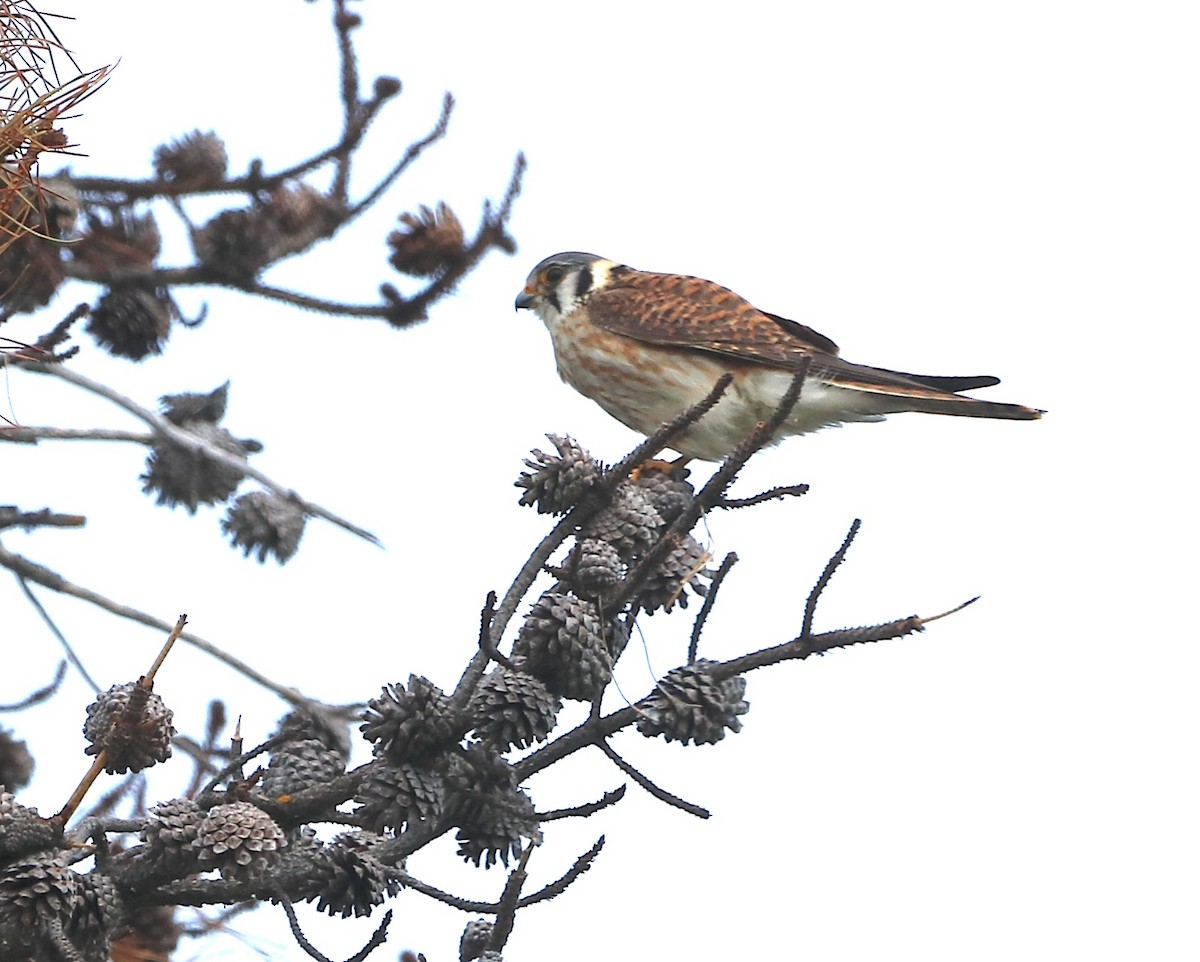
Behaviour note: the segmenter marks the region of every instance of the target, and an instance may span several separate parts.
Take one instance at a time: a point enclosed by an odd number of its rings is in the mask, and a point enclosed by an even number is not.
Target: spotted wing
[[[650,343],[706,351],[752,362],[791,368],[800,358],[811,355],[837,355],[838,347],[832,340],[797,322],[759,311],[737,294],[710,281],[691,276],[649,273],[620,268],[614,271],[607,286],[594,292],[588,300],[588,316],[592,323],[608,331]]]
[[[792,369],[803,357],[811,358],[810,375],[838,387],[912,401],[911,409],[980,416],[1027,419],[1041,416],[1035,409],[962,397],[955,392],[996,385],[1000,380],[989,375],[952,377],[908,374],[846,362],[837,356],[837,344],[805,325],[759,310],[733,292],[708,280],[688,276],[650,273],[618,267],[605,287],[594,292],[587,303],[590,322],[608,331],[652,344],[703,351],[757,364]]]

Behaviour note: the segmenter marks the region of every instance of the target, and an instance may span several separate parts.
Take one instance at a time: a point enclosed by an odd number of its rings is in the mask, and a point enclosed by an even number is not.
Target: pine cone
[[[34,185],[27,184],[14,195],[12,183],[5,182],[4,171],[0,170],[0,188],[6,200],[6,219],[0,261],[0,315],[31,312],[49,303],[66,277],[63,255],[66,245],[58,242],[72,231],[78,211],[78,195],[66,179],[47,178]]]
[[[476,919],[467,923],[460,938],[460,945],[459,950],[460,962],[471,962],[480,958],[487,949],[494,931],[494,922],[484,919]]]
[[[647,737],[662,736],[665,740],[699,744],[712,744],[724,738],[726,729],[737,733],[742,727],[738,717],[749,711],[749,703],[744,700],[745,677],[737,676],[718,682],[705,668],[714,662],[700,660],[695,663],[673,669],[658,684],[655,690],[637,705],[640,715],[636,728]]]
[[[166,440],[158,440],[147,459],[146,470],[141,477],[144,493],[157,492],[156,501],[159,505],[182,505],[193,515],[200,504],[214,504],[225,500],[236,491],[244,475],[238,469],[218,463],[201,452],[190,450]],[[207,441],[212,447],[243,457],[249,448],[223,428],[201,421],[186,424],[189,431]]]
[[[193,422],[205,422],[216,425],[223,417],[227,408],[229,381],[227,381],[209,393],[187,392],[171,395],[165,395],[160,398],[160,406],[163,416],[174,425],[181,426]]]
[[[148,847],[148,857],[167,860],[176,863],[193,860],[197,856],[195,843],[204,814],[195,802],[187,798],[179,798],[160,803],[150,808],[139,834]]]
[[[378,762],[368,768],[368,773],[354,799],[361,804],[354,813],[362,825],[380,834],[390,831],[399,833],[407,824],[437,817],[443,810],[445,803],[445,787],[443,775],[429,768],[410,764],[390,765]]]
[[[260,782],[262,793],[273,798],[293,794],[324,783],[343,774],[345,770],[344,762],[340,754],[327,748],[319,739],[312,738],[286,742],[272,752],[269,765]]]
[[[173,142],[157,147],[154,154],[154,169],[159,179],[189,190],[196,190],[221,184],[225,179],[228,163],[228,155],[223,141],[216,133],[196,130]]]
[[[80,906],[83,896],[80,876],[71,869],[61,854],[52,851],[19,859],[0,871],[0,922],[15,924],[30,928],[44,928],[53,921],[66,925]]]
[[[572,438],[551,434],[547,438],[557,447],[558,455],[549,455],[539,449],[532,450],[532,458],[523,462],[533,471],[522,473],[514,485],[525,489],[518,503],[525,506],[536,505],[538,513],[563,514],[570,510],[597,483],[603,472],[601,464],[593,458]]]
[[[663,518],[654,507],[649,496],[638,487],[623,484],[617,488],[611,504],[599,513],[584,529],[582,536],[608,542],[614,546],[625,561],[633,561],[640,557],[655,541],[664,523]]]
[[[460,222],[448,205],[440,201],[436,212],[423,205],[417,214],[405,213],[398,218],[404,227],[389,234],[387,241],[392,251],[389,261],[396,270],[413,276],[428,277],[457,266],[462,260],[464,253],[464,233]]]
[[[550,693],[540,680],[522,671],[497,667],[481,680],[474,693],[470,708],[475,734],[502,752],[510,748],[525,748],[546,738],[555,725],[556,717],[562,705],[561,699]]]
[[[201,863],[219,869],[226,878],[248,879],[264,873],[278,857],[278,851],[286,845],[286,838],[283,832],[267,813],[247,802],[234,802],[213,807],[199,824],[194,845],[198,849]]]
[[[10,729],[0,727],[0,785],[20,789],[28,784],[34,769],[34,760],[27,747],[25,741],[18,738]]]
[[[351,750],[349,731],[349,726],[340,718],[335,719],[323,712],[314,710],[297,708],[284,715],[279,722],[275,734],[288,734],[298,739],[313,738],[320,740],[325,747],[338,754],[344,765],[349,762]]]
[[[365,833],[346,833],[339,836],[321,852],[315,866],[321,878],[320,889],[306,900],[318,899],[318,910],[343,917],[369,915],[375,907],[400,890],[401,886],[394,873],[382,862],[371,853],[372,845]]]
[[[458,742],[460,737],[451,713],[449,697],[422,676],[410,675],[407,689],[396,685],[385,686],[380,697],[369,700],[361,730],[365,738],[372,742],[375,755],[396,764],[420,759],[436,753]]]
[[[285,563],[295,554],[304,531],[306,519],[303,509],[295,501],[279,497],[267,491],[256,491],[238,497],[229,507],[222,523],[223,532],[231,537],[232,546],[242,548],[245,556],[255,553],[259,562],[264,563],[268,554],[274,555],[280,564]]]
[[[340,222],[341,209],[335,200],[305,183],[298,183],[288,186],[283,186],[273,191],[263,209],[266,216],[274,222],[283,239],[283,246],[277,255],[297,252],[309,246],[322,236],[329,236]]]
[[[646,471],[641,474],[636,481],[629,482],[645,495],[650,503],[667,524],[672,523],[693,500],[695,493],[694,487],[688,482],[659,471]]]
[[[212,280],[237,285],[251,284],[261,271],[277,257],[283,244],[280,229],[274,219],[258,208],[236,208],[221,212],[196,233],[193,241],[196,255],[206,268]]]
[[[126,209],[110,211],[107,220],[91,209],[87,216],[87,228],[81,237],[69,247],[68,252],[74,261],[85,266],[95,275],[109,274],[114,271],[143,269],[151,266],[161,251],[162,240],[155,216],[149,212],[139,214]]]
[[[599,696],[611,678],[613,664],[606,638],[607,633],[594,604],[552,588],[540,597],[527,616],[514,645],[513,656],[524,661],[523,669],[545,683],[550,692],[569,699],[590,701]]]
[[[86,958],[108,959],[110,942],[125,913],[125,908],[116,885],[110,876],[98,870],[80,876],[81,886],[81,896],[70,923],[71,939],[82,947]]]
[[[475,745],[454,759],[447,777],[448,807],[457,826],[458,854],[466,860],[488,868],[500,861],[507,866],[510,857],[520,854],[523,838],[535,843],[541,842],[541,831],[532,802],[526,793],[518,787],[516,776],[511,766],[492,750],[482,745]]]
[[[695,594],[703,596],[708,589],[701,579],[712,577],[712,571],[705,566],[712,556],[690,535],[684,535],[655,570],[648,577],[642,587],[639,597],[642,608],[651,614],[660,609],[669,612],[677,601],[681,608],[687,608],[688,601],[685,589],[690,585]]]
[[[56,843],[61,836],[61,831],[56,829],[48,820],[42,819],[36,810],[16,802],[15,797],[0,785],[0,857],[20,855],[46,848]]]
[[[176,312],[174,305],[165,289],[124,283],[107,290],[91,310],[86,328],[100,346],[114,356],[140,361],[147,356],[161,354],[170,333],[171,324]]]
[[[626,572],[626,567],[617,548],[609,542],[593,538],[584,538],[578,542],[568,567],[569,579],[580,595],[595,599],[604,597],[620,584]]]
[[[89,755],[105,754],[104,770],[113,774],[139,771],[165,760],[171,755],[171,738],[176,733],[172,724],[173,712],[167,708],[159,695],[142,687],[134,681],[113,686],[89,705],[83,732],[90,743],[84,752]]]

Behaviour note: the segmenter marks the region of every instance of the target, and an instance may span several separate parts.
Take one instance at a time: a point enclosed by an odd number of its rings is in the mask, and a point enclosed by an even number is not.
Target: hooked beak
[[[526,309],[533,309],[535,296],[533,291],[527,287],[518,295],[515,301],[515,310]]]

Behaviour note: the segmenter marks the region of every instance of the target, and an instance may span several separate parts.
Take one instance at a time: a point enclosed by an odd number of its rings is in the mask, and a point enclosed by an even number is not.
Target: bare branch
[[[151,445],[155,438],[151,433],[99,428],[63,428],[44,426],[8,425],[0,425],[0,441],[15,443],[35,444],[40,440],[123,441]]]
[[[745,498],[720,498],[715,506],[720,508],[733,509],[748,507],[769,501],[792,496],[801,496],[808,493],[810,485],[803,483],[799,484],[774,487],[757,495]]]
[[[605,836],[601,835],[592,847],[575,861],[570,870],[559,879],[535,893],[520,900],[519,907],[523,908],[556,897],[561,894],[574,882],[591,868],[605,844]]]
[[[36,527],[81,527],[86,524],[86,518],[81,515],[70,515],[56,513],[47,508],[31,512],[23,512],[14,506],[0,506],[0,529],[8,527],[20,527],[30,531]]]
[[[322,954],[307,940],[301,929],[291,901],[282,891],[277,890],[273,893],[287,916],[291,931],[298,945],[312,958],[322,962],[333,962],[329,958]],[[386,941],[388,928],[394,914],[389,910],[384,915],[382,921],[363,948],[348,958],[345,962],[361,962],[373,951]]]
[[[595,743],[615,764],[655,798],[700,818],[709,818],[712,814],[706,809],[672,794],[658,786],[618,754],[606,740],[601,739]]]
[[[531,844],[524,849],[517,867],[509,875],[496,912],[496,917],[488,947],[497,952],[503,948],[511,934],[515,921],[515,916],[519,903],[520,893],[527,879],[527,865],[535,846]]]
[[[827,563],[821,575],[808,596],[806,602],[800,638],[804,638],[811,634],[812,625],[818,600],[830,581],[834,573],[844,559],[849,548],[861,527],[861,519],[855,519],[852,524],[842,544]]]
[[[710,583],[702,605],[693,625],[688,652],[687,663],[690,664],[696,661],[700,636],[715,603],[717,595],[722,584],[732,567],[739,560],[735,552],[730,552],[726,555]]]
[[[59,662],[53,678],[50,683],[34,692],[19,702],[6,704],[0,704],[0,712],[14,712],[21,711],[39,704],[45,701],[56,693],[65,677],[68,662],[64,659]]]
[[[496,614],[495,606],[497,601],[496,591],[489,591],[483,608],[481,612],[479,636],[478,642],[480,649],[489,659],[493,660],[507,668],[514,668],[513,663],[506,657],[498,652],[493,641],[491,626]]]
[[[616,789],[608,791],[597,801],[569,808],[554,810],[536,815],[540,823],[564,818],[579,817],[587,817],[615,804],[623,799],[628,786],[622,785]]]
[[[359,201],[348,208],[347,221],[354,218],[374,204],[383,193],[387,191],[397,178],[411,166],[429,146],[444,138],[447,132],[449,122],[455,103],[453,96],[448,91],[444,96],[439,118],[430,132],[410,145],[401,158],[381,181]]]
[[[94,692],[98,693],[102,690],[86,669],[74,649],[31,589],[26,579],[20,573],[14,572],[16,579],[27,599],[58,641],[64,652],[68,661],[74,666],[85,682]]]

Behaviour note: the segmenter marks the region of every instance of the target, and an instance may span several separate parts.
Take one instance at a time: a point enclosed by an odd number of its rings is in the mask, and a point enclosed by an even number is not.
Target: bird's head
[[[584,303],[593,291],[603,288],[608,282],[610,271],[619,265],[596,255],[578,252],[565,252],[550,256],[539,263],[528,276],[523,290],[516,298],[515,305],[516,309],[532,309],[546,324],[552,324]]]

